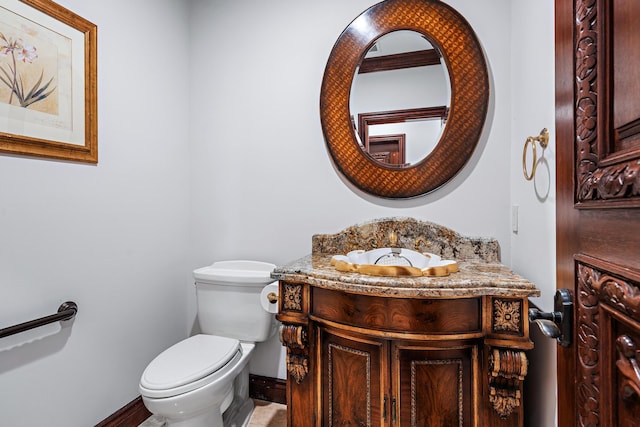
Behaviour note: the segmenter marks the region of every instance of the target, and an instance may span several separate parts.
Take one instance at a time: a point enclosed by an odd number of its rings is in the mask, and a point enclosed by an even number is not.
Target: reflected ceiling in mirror
[[[391,167],[408,167],[422,161],[437,145],[443,130],[450,101],[450,89],[447,69],[438,50],[421,34],[414,31],[399,30],[382,35],[368,50],[356,70],[350,95],[350,109],[355,128],[355,133],[362,150],[376,161]]]
[[[323,78],[320,100],[320,113],[325,142],[336,167],[351,183],[364,192],[384,198],[411,198],[432,192],[450,181],[470,159],[481,135],[488,109],[489,81],[486,62],[479,42],[468,22],[453,8],[440,0],[386,0],[371,7],[355,19],[338,38],[328,59]],[[388,34],[400,31],[412,32],[429,41],[436,52],[440,54],[447,71],[442,73],[448,77],[449,105],[437,106],[422,104],[414,108],[393,109],[355,113],[350,109],[353,81],[365,75],[360,71],[368,66],[366,57],[374,45]],[[357,130],[382,122],[398,119],[399,113],[405,121],[439,114],[446,119],[446,123],[437,142],[426,156],[403,167],[379,161],[361,148],[362,138]],[[384,131],[391,144],[400,144],[404,132]]]

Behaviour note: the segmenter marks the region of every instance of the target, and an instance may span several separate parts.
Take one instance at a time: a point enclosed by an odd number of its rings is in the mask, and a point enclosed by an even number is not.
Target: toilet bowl
[[[247,365],[255,344],[245,343],[222,337],[199,334],[182,341],[166,350],[150,363],[144,372],[140,384],[140,391],[145,405],[153,414],[163,416],[170,426],[223,426],[222,414],[230,407],[236,393],[242,393],[238,388],[248,387],[248,370],[246,380],[247,384],[241,384],[243,378],[238,378]]]
[[[276,265],[251,261],[226,261],[195,271],[198,304],[199,322],[203,333],[187,338],[164,351],[151,361],[141,376],[139,390],[144,404],[152,414],[162,417],[168,427],[242,427],[247,425],[253,408],[253,402],[248,396],[249,380],[248,364],[257,342],[266,340],[275,329],[273,315],[263,310],[260,304],[260,293],[266,284],[271,283],[270,273]],[[239,327],[237,323],[225,327],[219,323],[237,319],[238,313],[251,312],[251,322],[245,322],[247,327]],[[220,304],[220,300],[227,300],[227,308]],[[261,312],[255,318],[257,307]],[[217,334],[210,334],[214,327]],[[252,321],[257,323],[251,327]],[[256,334],[256,329],[262,331]]]

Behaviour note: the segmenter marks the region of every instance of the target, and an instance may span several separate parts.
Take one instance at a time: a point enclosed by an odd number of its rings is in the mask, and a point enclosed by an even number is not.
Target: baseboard
[[[146,408],[143,403],[141,397],[138,397],[95,426],[96,427],[136,427],[152,415]],[[272,402],[286,404],[286,381],[281,379],[260,376],[251,374],[250,376],[249,393],[251,398]]]
[[[277,403],[286,404],[286,381],[282,379],[261,376],[250,374],[249,383],[249,393],[251,398]]]
[[[143,403],[141,397],[138,397],[95,426],[96,427],[136,427],[152,415],[146,408]]]

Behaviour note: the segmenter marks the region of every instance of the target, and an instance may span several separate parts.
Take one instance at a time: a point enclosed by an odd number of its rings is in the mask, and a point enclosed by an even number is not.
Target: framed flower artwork
[[[97,26],[50,0],[0,0],[0,153],[41,157],[89,163],[98,163],[97,127]]]

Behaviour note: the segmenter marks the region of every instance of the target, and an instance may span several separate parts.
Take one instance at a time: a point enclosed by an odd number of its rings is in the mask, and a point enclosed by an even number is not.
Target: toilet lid
[[[239,352],[240,344],[238,340],[224,337],[200,334],[191,337],[174,345],[163,352],[152,361],[145,370],[141,379],[140,385],[149,390],[167,390],[187,385],[212,374],[227,364]]]

